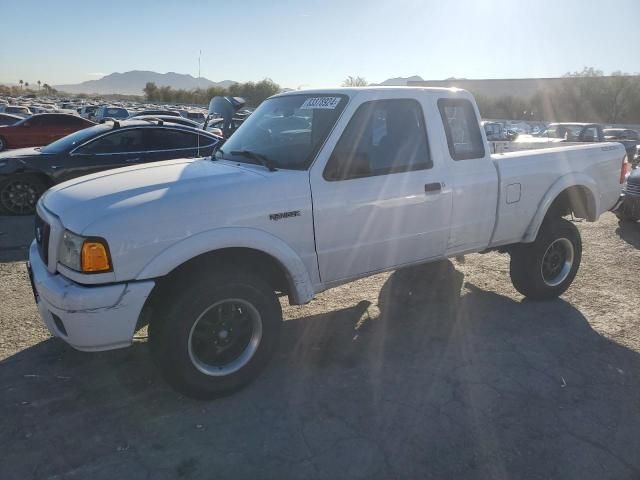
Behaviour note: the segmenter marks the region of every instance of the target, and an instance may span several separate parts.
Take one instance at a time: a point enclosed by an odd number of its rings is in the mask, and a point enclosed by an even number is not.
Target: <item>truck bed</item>
[[[613,207],[620,194],[620,172],[625,153],[624,147],[618,143],[600,143],[568,146],[511,152],[491,155],[499,175],[499,190],[497,216],[490,247],[534,240],[536,232],[531,229],[537,229],[535,216],[537,211],[544,211],[539,208],[553,193],[552,200],[561,192],[563,183],[581,185],[590,189],[594,194],[594,207],[587,219],[594,222],[603,213]]]

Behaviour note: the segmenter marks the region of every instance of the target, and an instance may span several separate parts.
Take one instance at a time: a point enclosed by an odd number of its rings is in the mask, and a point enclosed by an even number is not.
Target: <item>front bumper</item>
[[[78,350],[87,351],[95,351],[108,350],[125,347],[131,344],[136,324],[146,300],[154,286],[155,281],[130,282],[87,287],[71,281],[59,274],[50,274],[39,255],[35,241],[31,245],[29,254],[30,270],[38,308],[45,325],[53,335],[62,339]]]

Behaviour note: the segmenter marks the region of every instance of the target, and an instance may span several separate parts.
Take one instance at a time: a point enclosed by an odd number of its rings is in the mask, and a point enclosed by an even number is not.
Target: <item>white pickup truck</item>
[[[212,158],[176,160],[101,172],[54,186],[37,204],[36,238],[30,249],[30,272],[40,313],[51,333],[82,351],[108,350],[130,345],[135,331],[148,324],[151,353],[168,382],[186,395],[207,398],[245,386],[265,365],[276,345],[283,319],[278,296],[287,296],[290,304],[305,304],[321,291],[375,273],[493,248],[511,255],[511,278],[516,289],[531,299],[551,299],[563,293],[573,281],[581,260],[581,238],[574,224],[563,217],[570,215],[594,221],[617,202],[627,167],[624,146],[613,142],[491,155],[473,97],[464,90],[402,87],[298,91],[271,96],[253,113]]]

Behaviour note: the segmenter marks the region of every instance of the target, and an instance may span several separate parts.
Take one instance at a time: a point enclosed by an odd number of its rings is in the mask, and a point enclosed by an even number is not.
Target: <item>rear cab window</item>
[[[472,102],[466,99],[440,98],[437,103],[445,131],[449,152],[452,159],[457,161],[473,159],[484,158],[485,154],[484,142],[480,130],[480,124],[477,117]]]

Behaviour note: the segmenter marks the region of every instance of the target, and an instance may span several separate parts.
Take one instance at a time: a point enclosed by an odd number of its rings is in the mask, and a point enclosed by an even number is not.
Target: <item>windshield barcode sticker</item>
[[[313,97],[305,100],[305,102],[301,105],[300,109],[335,109],[338,105],[341,99],[340,97]]]

